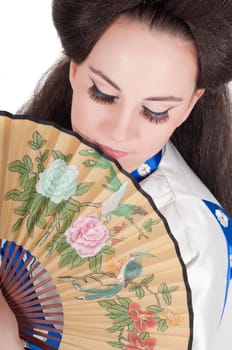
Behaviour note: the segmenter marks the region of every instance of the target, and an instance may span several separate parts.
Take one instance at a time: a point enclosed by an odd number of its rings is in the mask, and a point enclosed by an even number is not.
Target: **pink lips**
[[[129,153],[118,150],[116,150],[104,145],[98,144],[98,145],[104,153],[110,156],[115,159],[118,159],[127,155]]]

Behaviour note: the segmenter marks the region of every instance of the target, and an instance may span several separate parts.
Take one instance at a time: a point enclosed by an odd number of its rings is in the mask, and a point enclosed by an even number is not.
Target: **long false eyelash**
[[[116,97],[114,96],[102,93],[97,87],[93,81],[93,85],[88,89],[88,93],[91,99],[96,102],[106,104],[113,104],[115,101]]]
[[[149,109],[144,106],[143,105],[143,110],[141,111],[141,115],[150,122],[152,123],[156,123],[157,124],[166,122],[169,119],[168,110],[165,111],[161,113],[158,113],[150,111]]]

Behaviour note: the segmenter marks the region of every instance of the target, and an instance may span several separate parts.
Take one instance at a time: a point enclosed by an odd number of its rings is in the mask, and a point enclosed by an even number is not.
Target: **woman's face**
[[[72,62],[70,68],[70,79],[73,91],[72,112],[72,128],[88,140],[96,144],[107,154],[118,160],[122,167],[128,171],[134,170],[146,160],[163,148],[172,134],[179,125],[185,121],[197,101],[203,95],[203,90],[196,90],[197,70],[197,55],[193,43],[155,29],[151,30],[143,24],[134,21],[121,18],[114,23],[103,35],[97,43],[85,61],[80,66]]]

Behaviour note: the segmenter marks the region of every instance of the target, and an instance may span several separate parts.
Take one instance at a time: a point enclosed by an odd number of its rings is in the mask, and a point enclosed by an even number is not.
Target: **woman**
[[[232,143],[230,102],[227,84],[232,78],[232,4],[230,0],[221,2],[179,1],[97,1],[53,0],[53,18],[63,46],[65,55],[39,87],[33,98],[20,112],[38,118],[44,117],[75,131],[101,148],[103,152],[118,160],[122,167],[132,174],[150,196],[167,221],[173,234],[178,242],[182,257],[186,265],[188,278],[192,293],[194,316],[192,350],[211,350],[225,310],[230,278],[229,266],[231,221],[215,199],[214,194],[227,211],[232,212],[231,175],[231,147]]]

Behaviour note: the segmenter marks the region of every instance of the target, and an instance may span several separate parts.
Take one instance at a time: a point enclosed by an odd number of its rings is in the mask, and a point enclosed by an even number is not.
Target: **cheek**
[[[87,127],[91,127],[94,117],[93,119],[94,108],[90,102],[88,95],[87,97],[83,95],[80,93],[74,93],[73,96],[72,100],[71,119],[73,130],[77,131],[85,129],[86,131]]]

